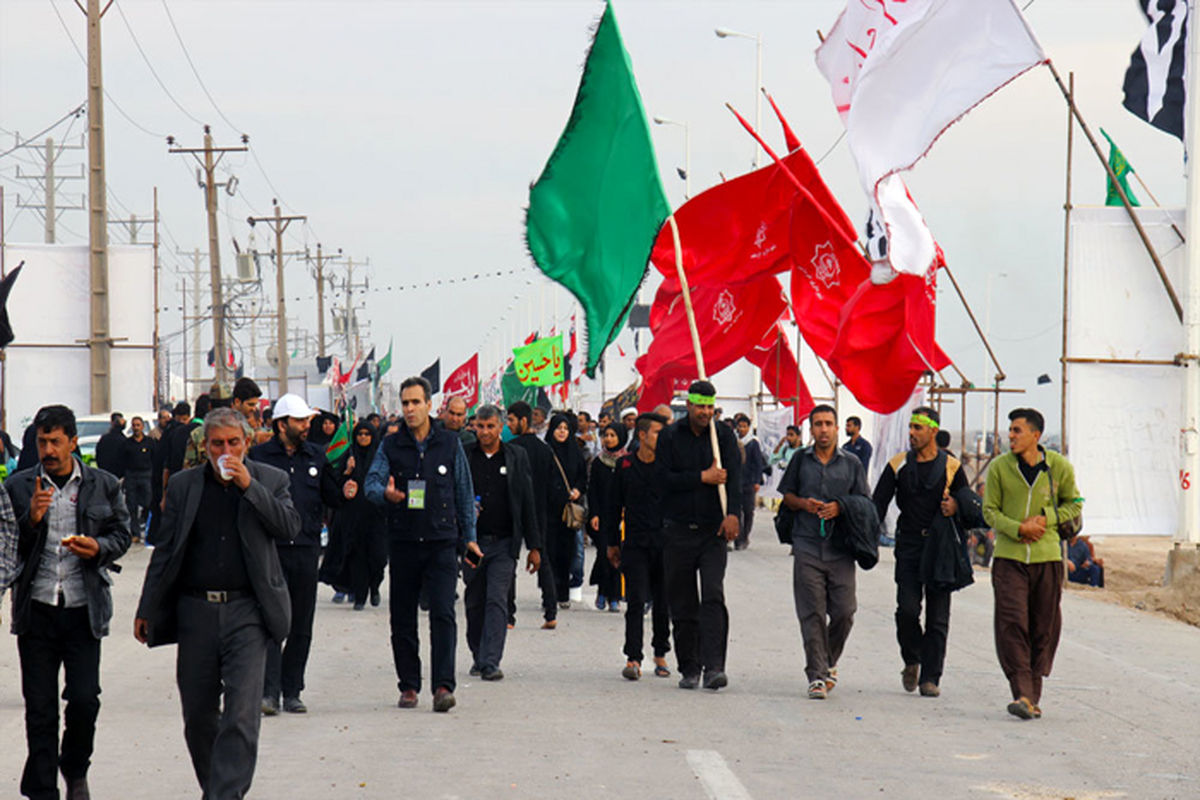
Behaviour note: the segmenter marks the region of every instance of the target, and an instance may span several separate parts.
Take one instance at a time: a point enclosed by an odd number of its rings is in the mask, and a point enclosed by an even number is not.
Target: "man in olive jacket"
[[[176,473],[168,483],[159,541],[148,567],[134,627],[135,638],[151,646],[177,642],[177,676],[188,748],[204,798],[240,798],[249,790],[256,761],[262,692],[268,640],[283,641],[291,624],[291,605],[275,542],[292,540],[300,530],[300,516],[292,504],[288,474],[269,465],[243,460],[252,432],[241,414],[231,409],[215,409],[205,418],[204,441],[207,463]]]
[[[127,507],[116,477],[102,470],[88,467],[73,455],[78,442],[74,413],[64,405],[53,405],[40,408],[33,421],[38,465],[17,472],[4,483],[12,502],[18,532],[17,557],[23,565],[14,585],[12,632],[17,635],[25,706],[28,755],[21,782],[21,793],[31,798],[59,798],[56,773],[61,772],[66,781],[68,800],[85,800],[89,797],[87,779],[100,703],[99,667],[101,638],[107,635],[113,610],[110,572],[121,570],[116,563],[132,543]],[[58,736],[59,714],[58,674],[64,670],[65,723],[60,750]]]
[[[1061,454],[1045,450],[1039,443],[1044,425],[1042,414],[1033,409],[1018,408],[1009,413],[1009,453],[994,460],[988,470],[984,499],[984,519],[997,533],[992,568],[996,649],[1003,671],[1010,684],[1013,701],[1006,709],[1020,719],[1039,719],[1042,678],[1050,674],[1062,626],[1060,602],[1064,572],[1059,526],[1080,516],[1082,507],[1071,464]]]

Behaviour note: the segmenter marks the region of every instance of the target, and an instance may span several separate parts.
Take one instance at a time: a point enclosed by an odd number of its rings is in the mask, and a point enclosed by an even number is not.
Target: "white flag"
[[[851,0],[817,51],[817,65],[830,83],[835,105],[847,129],[848,144],[856,162],[864,188],[881,216],[888,239],[886,257],[896,270],[923,275],[936,255],[933,239],[899,179],[884,181],[890,174],[913,167],[947,127],[1008,82],[1047,59],[1012,0]]]

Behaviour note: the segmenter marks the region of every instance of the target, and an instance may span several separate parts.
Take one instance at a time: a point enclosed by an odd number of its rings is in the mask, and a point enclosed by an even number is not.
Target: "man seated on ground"
[[[1075,583],[1079,583],[1100,588],[1104,588],[1104,578],[1103,559],[1096,558],[1090,538],[1076,534],[1068,540],[1067,557],[1068,580]]]

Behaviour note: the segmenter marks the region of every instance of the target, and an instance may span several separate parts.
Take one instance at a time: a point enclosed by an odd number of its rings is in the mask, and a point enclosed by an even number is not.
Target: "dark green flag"
[[[1132,167],[1108,134],[1101,128],[1101,132],[1110,145],[1109,165],[1132,206],[1141,206],[1128,184],[1128,175],[1134,172]],[[1118,192],[1111,178],[1107,178],[1106,206],[1119,206],[1123,205]]]
[[[580,302],[586,315],[586,373],[592,378],[603,352],[620,331],[643,278],[656,234],[671,211],[661,184],[645,112],[610,2],[606,2],[584,69],[570,119],[540,177],[531,188],[526,223],[526,241],[536,264],[547,276],[566,287]]]
[[[501,378],[501,392],[503,400],[503,404],[506,408],[518,401],[523,401],[536,408],[538,397],[538,385],[525,386],[517,375],[515,360],[508,364]]]

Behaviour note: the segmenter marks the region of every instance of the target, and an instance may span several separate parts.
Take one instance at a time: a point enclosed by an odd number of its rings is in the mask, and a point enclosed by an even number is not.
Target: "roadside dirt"
[[[1097,599],[1169,616],[1200,628],[1200,572],[1194,572],[1176,580],[1169,586],[1162,586],[1167,556],[1173,544],[1169,537],[1124,536],[1095,536],[1092,540],[1097,557],[1103,560],[1105,571],[1105,587],[1100,589],[1067,582],[1068,590],[1085,593]]]

